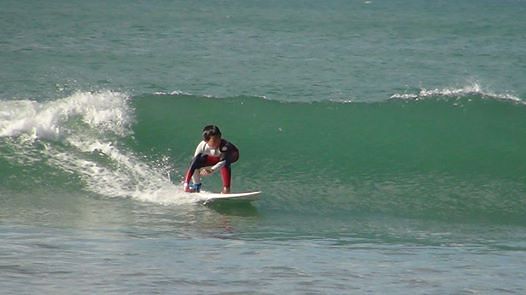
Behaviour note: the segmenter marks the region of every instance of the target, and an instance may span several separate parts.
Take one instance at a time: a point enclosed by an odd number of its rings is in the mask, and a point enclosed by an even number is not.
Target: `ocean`
[[[99,1],[3,1],[0,10],[0,284],[1,294],[520,294],[526,293],[526,83],[526,0],[400,1],[307,0]],[[204,125],[218,124],[225,138],[240,148],[240,159],[232,167],[233,192],[262,190],[261,200],[250,203],[223,203],[205,206],[183,192],[181,182]],[[204,179],[203,190],[217,192],[222,188],[219,175]]]

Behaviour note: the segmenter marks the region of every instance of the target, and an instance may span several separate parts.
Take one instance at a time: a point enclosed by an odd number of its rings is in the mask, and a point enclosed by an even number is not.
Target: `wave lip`
[[[108,91],[94,93],[88,92],[77,92],[68,97],[42,103],[30,100],[0,101],[0,137],[15,137],[27,133],[32,139],[49,139],[56,140],[67,135],[68,131],[65,123],[72,118],[78,117],[86,124],[92,128],[96,128],[112,132],[123,137],[130,133],[130,125],[132,121],[132,113],[127,103],[128,97],[121,93]]]
[[[1,147],[13,151],[14,155],[5,158],[15,166],[24,166],[39,165],[64,172],[68,175],[75,175],[79,182],[79,189],[110,198],[128,198],[165,205],[179,205],[192,204],[200,200],[199,196],[189,196],[183,192],[182,187],[175,185],[166,177],[169,167],[170,159],[164,159],[164,163],[151,164],[121,141],[134,133],[131,125],[135,123],[135,111],[129,101],[129,97],[122,93],[110,91],[79,92],[63,98],[42,102],[27,100],[0,101],[0,139]]]
[[[478,83],[473,83],[473,84],[465,86],[461,88],[443,88],[427,89],[423,88],[417,93],[396,93],[390,96],[390,99],[415,100],[423,100],[429,98],[441,97],[452,98],[463,98],[469,96],[479,96],[483,98],[488,99],[511,101],[517,103],[526,104],[524,100],[514,95],[507,93],[495,93],[495,92],[483,89]]]
[[[133,133],[134,111],[128,102],[129,97],[122,93],[110,91],[84,92],[78,91],[69,96],[49,101],[41,102],[29,100],[0,101],[0,138],[7,149],[14,151],[15,156],[11,157],[15,165],[33,165],[33,161],[21,161],[36,157],[53,169],[57,168],[67,173],[77,175],[81,181],[82,188],[105,196],[135,196],[141,187],[150,188],[166,182],[156,171],[145,164],[131,151],[118,142]]]

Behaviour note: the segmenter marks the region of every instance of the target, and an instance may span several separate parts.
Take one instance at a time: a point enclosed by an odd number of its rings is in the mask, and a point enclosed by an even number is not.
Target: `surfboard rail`
[[[209,204],[214,202],[223,201],[236,201],[249,202],[254,201],[259,199],[261,191],[253,191],[249,192],[231,193],[226,194],[220,193],[202,192],[196,193],[202,200],[203,204]]]

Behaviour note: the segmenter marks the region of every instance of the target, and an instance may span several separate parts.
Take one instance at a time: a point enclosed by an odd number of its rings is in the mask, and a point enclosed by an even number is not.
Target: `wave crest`
[[[0,149],[10,150],[12,155],[2,157],[17,166],[32,166],[36,164],[59,170],[78,177],[82,189],[107,197],[129,197],[140,200],[165,204],[184,204],[193,201],[183,196],[182,189],[173,185],[166,175],[171,169],[169,165],[170,160],[166,159],[155,168],[124,144],[120,140],[133,134],[132,125],[135,120],[134,110],[129,102],[129,97],[122,93],[109,91],[99,92],[77,92],[67,97],[45,102],[26,100],[0,101]],[[34,177],[46,177],[41,174]]]
[[[57,140],[69,133],[66,122],[77,117],[90,127],[123,136],[130,135],[130,126],[133,121],[132,112],[127,102],[128,97],[121,93],[109,91],[95,92],[77,92],[68,97],[51,101],[41,102],[26,100],[0,101],[0,137],[14,137],[24,134],[29,136],[33,139],[46,139]]]
[[[443,97],[450,98],[462,98],[470,96],[479,96],[485,99],[504,100],[519,103],[526,103],[523,99],[512,94],[508,93],[497,93],[483,88],[477,82],[463,87],[457,88],[427,89],[423,88],[417,93],[396,93],[390,96],[390,99],[415,100],[423,100],[429,98]]]

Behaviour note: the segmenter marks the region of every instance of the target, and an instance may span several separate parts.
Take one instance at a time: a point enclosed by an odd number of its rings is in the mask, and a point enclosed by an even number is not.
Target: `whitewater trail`
[[[481,87],[479,83],[473,82],[462,87],[439,88],[431,89],[422,88],[418,93],[396,93],[390,96],[391,99],[423,100],[423,99],[440,97],[451,98],[462,98],[468,96],[479,96],[483,98],[490,99],[510,101],[525,104],[524,100],[517,96],[509,93],[498,93]]]
[[[79,175],[83,183],[83,189],[108,197],[122,197],[163,204],[184,204],[196,202],[193,197],[188,197],[178,185],[174,185],[167,177],[167,167],[153,167],[134,153],[119,145],[118,140],[133,134],[131,127],[134,121],[134,111],[129,104],[129,97],[123,93],[105,91],[101,92],[76,92],[70,96],[52,101],[42,102],[27,100],[2,101],[0,116],[0,138],[4,138],[17,153],[11,160],[29,166],[37,154],[53,167],[75,175]]]

